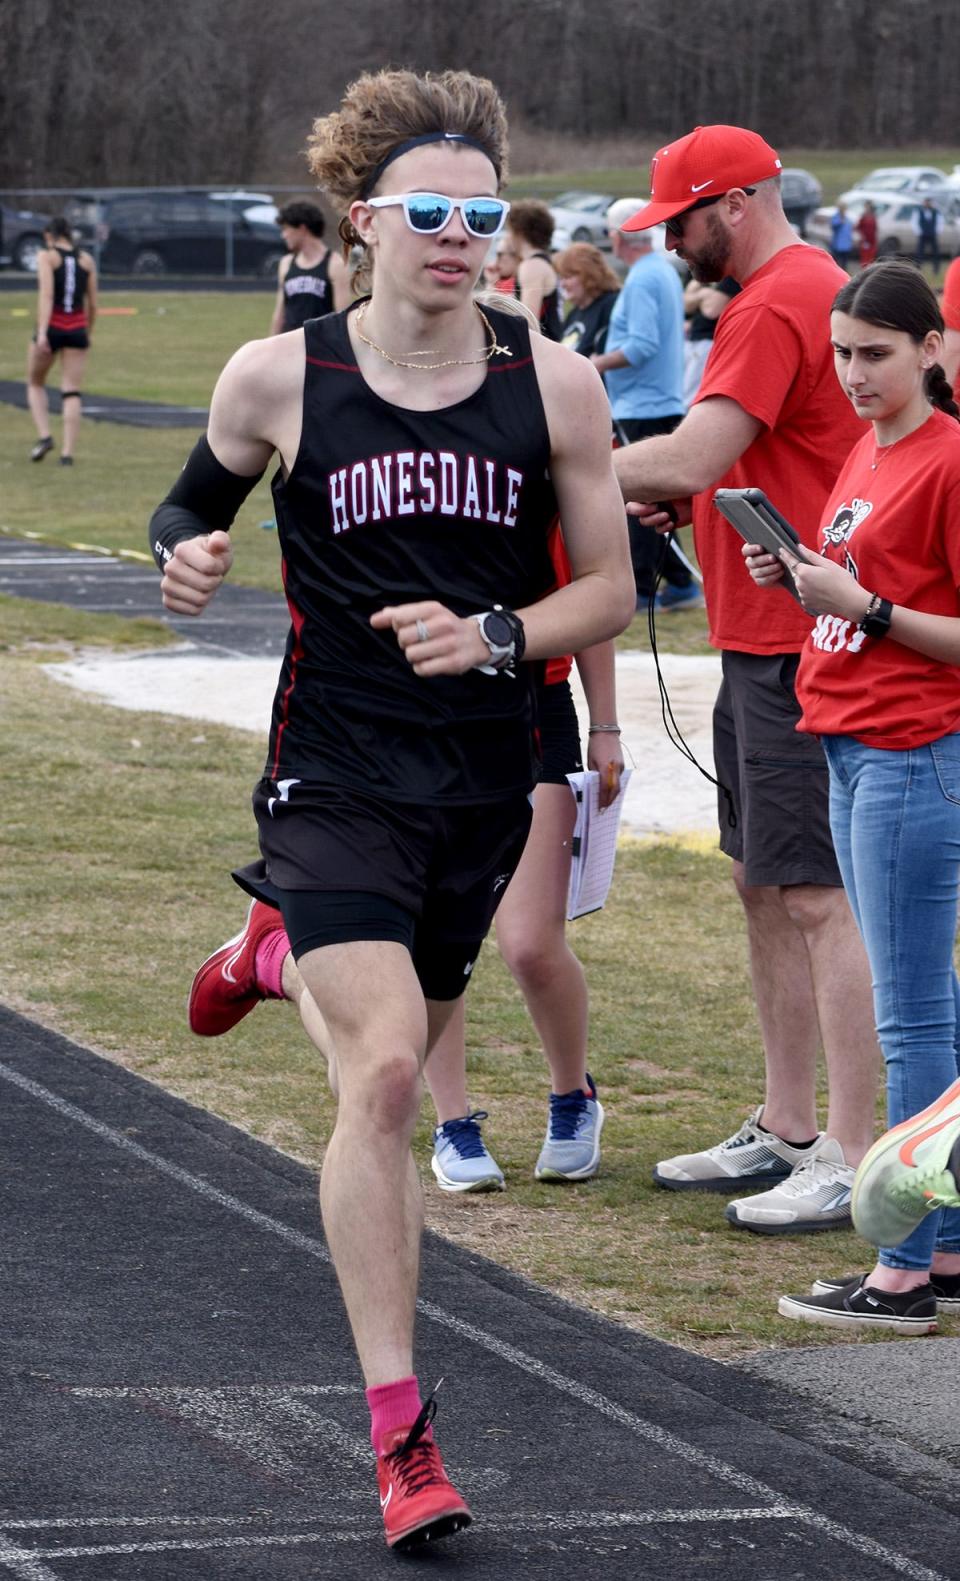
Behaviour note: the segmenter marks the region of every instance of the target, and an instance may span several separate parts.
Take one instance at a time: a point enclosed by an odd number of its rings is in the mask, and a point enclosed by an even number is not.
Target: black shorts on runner
[[[712,718],[716,778],[730,790],[736,811],[736,827],[731,827],[726,796],[718,795],[721,850],[730,857],[743,863],[746,884],[759,886],[842,885],[829,826],[829,774],[819,740],[795,729],[801,712],[794,692],[799,654],[757,655],[728,650],[722,653],[723,678]]]
[[[47,330],[47,339],[52,353],[56,353],[66,349],[89,349],[90,343],[87,328],[82,328],[67,330],[51,328]],[[36,342],[36,333],[32,338]]]
[[[324,944],[388,939],[409,949],[425,997],[442,1000],[456,999],[464,990],[500,900],[521,857],[533,813],[529,797],[523,794],[501,802],[439,807],[392,803],[347,788],[261,780],[252,796],[264,861],[236,871],[233,878],[249,893],[280,908],[295,959]]]
[[[582,771],[583,767],[578,718],[569,681],[538,686],[536,694],[537,717],[542,763],[539,783],[567,785],[566,774]]]

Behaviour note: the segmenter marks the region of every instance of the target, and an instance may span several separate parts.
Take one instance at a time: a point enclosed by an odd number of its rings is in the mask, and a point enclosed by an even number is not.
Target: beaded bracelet
[[[588,734],[601,733],[612,733],[619,736],[621,733],[621,729],[617,723],[606,723],[604,724],[590,724],[588,727]]]

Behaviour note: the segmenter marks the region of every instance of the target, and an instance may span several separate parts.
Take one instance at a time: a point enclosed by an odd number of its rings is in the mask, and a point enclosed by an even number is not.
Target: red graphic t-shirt
[[[922,426],[890,446],[878,448],[871,429],[848,458],[823,515],[820,554],[847,567],[864,587],[904,607],[942,616],[960,617],[960,422],[936,409]],[[935,660],[898,643],[893,636],[867,638],[854,623],[828,614],[817,618],[802,655],[796,681],[796,695],[804,713],[798,728],[811,734],[847,734],[875,748],[907,750],[960,730],[960,668]]]
[[[809,619],[788,595],[772,600],[750,580],[741,553],[742,539],[711,504],[716,487],[760,487],[795,528],[803,541],[813,548],[823,507],[849,451],[863,430],[835,374],[828,322],[833,301],[848,277],[825,252],[800,243],[783,249],[743,282],[743,288],[721,315],[697,398],[730,397],[765,427],[732,468],[693,501],[696,552],[703,572],[711,641],[715,647],[759,654],[801,651],[809,629]]]

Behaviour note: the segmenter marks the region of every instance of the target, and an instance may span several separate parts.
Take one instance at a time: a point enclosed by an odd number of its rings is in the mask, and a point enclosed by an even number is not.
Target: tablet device
[[[722,515],[733,525],[747,543],[758,543],[769,552],[779,556],[780,549],[785,549],[796,558],[806,559],[799,535],[759,488],[735,489],[720,488],[715,492],[713,503]],[[788,567],[784,565],[781,585],[799,601],[796,585]]]

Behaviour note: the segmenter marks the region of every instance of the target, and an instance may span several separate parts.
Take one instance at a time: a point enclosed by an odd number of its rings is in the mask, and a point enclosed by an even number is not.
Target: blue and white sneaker
[[[487,1111],[474,1111],[464,1116],[445,1122],[434,1129],[434,1151],[431,1161],[431,1167],[441,1190],[449,1192],[484,1192],[505,1190],[505,1181],[503,1173],[483,1142],[479,1123],[488,1117]]]
[[[562,1095],[550,1093],[547,1135],[535,1168],[535,1178],[544,1181],[573,1181],[590,1178],[598,1172],[600,1161],[600,1137],[604,1120],[604,1111],[598,1099],[593,1079],[587,1074],[588,1092],[578,1089]]]

